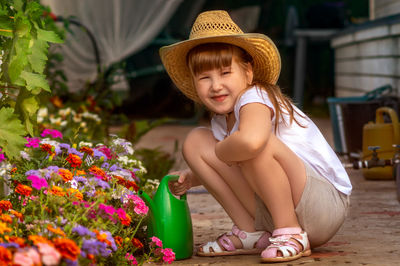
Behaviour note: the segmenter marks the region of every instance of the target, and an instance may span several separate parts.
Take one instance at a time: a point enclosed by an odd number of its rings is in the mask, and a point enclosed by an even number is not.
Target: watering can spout
[[[154,214],[156,206],[155,205],[153,201],[150,196],[148,196],[145,192],[140,190],[139,193],[140,196],[145,202],[149,208],[151,212],[152,211]]]

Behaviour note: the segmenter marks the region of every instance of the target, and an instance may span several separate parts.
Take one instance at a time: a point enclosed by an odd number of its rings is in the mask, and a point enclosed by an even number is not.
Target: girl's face
[[[252,83],[253,73],[250,63],[248,63],[246,69],[238,63],[237,57],[233,55],[231,66],[216,68],[198,73],[193,78],[197,93],[203,104],[212,111],[218,114],[228,114],[233,111],[235,103],[243,91]]]

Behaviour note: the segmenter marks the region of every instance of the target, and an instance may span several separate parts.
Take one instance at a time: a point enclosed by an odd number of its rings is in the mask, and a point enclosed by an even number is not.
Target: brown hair
[[[192,77],[202,72],[217,68],[221,68],[230,66],[232,62],[233,56],[237,57],[239,65],[244,69],[246,69],[249,62],[253,66],[253,59],[245,50],[233,45],[225,43],[205,43],[197,46],[190,50],[187,56],[187,61]],[[275,118],[276,120],[274,130],[276,132],[278,128],[278,124],[280,119],[286,124],[282,114],[285,109],[290,118],[289,125],[294,121],[301,127],[306,127],[301,125],[294,115],[296,113],[303,117],[294,108],[291,101],[287,96],[283,94],[279,86],[270,84],[264,84],[257,80],[255,75],[251,86],[256,85],[267,92],[274,107],[275,111]]]

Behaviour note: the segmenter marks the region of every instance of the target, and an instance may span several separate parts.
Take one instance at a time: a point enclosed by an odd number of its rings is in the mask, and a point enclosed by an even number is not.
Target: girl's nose
[[[214,91],[218,91],[221,90],[223,86],[222,87],[222,83],[220,79],[213,79],[212,84],[212,88]]]

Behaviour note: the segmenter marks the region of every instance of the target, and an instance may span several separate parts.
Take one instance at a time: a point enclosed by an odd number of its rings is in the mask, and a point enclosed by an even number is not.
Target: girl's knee
[[[184,155],[189,153],[198,152],[203,148],[206,148],[208,143],[210,143],[210,140],[215,142],[214,138],[210,129],[203,127],[200,127],[193,129],[187,136],[183,144],[183,148],[182,150]]]

